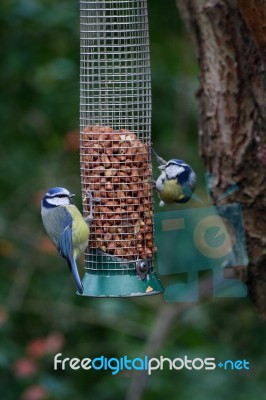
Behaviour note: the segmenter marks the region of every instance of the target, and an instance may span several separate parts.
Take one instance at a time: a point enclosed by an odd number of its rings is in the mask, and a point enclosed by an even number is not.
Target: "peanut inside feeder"
[[[83,184],[85,191],[89,190],[93,192],[94,197],[100,198],[100,202],[94,207],[94,222],[91,228],[89,247],[99,249],[106,253],[126,259],[151,258],[155,249],[153,239],[153,209],[151,168],[149,160],[149,147],[140,141],[136,135],[127,130],[114,131],[111,127],[87,126],[82,133],[81,142],[83,153],[81,160],[84,174]],[[87,204],[86,211],[90,210]]]

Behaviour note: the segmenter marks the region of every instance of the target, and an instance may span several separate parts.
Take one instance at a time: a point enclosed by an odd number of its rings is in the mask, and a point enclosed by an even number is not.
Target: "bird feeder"
[[[85,267],[86,271],[83,281],[85,296],[107,297],[151,295],[161,293],[163,289],[154,270],[154,256],[155,250],[153,228],[153,194],[151,170],[151,81],[147,3],[146,0],[80,0],[80,31],[81,35],[80,64],[80,148],[83,209],[85,217],[89,215],[90,207],[88,192],[92,192],[94,198],[98,199],[94,206],[89,245],[85,253]]]

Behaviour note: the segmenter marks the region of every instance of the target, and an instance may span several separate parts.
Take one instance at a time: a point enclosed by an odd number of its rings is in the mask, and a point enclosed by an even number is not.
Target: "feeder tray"
[[[81,47],[80,96],[80,150],[83,209],[85,216],[89,215],[90,207],[88,192],[93,192],[93,197],[101,200],[95,204],[93,211],[94,220],[92,224],[89,245],[85,254],[85,267],[86,271],[83,281],[85,296],[107,297],[148,295],[161,293],[163,289],[154,269],[154,254],[156,250],[154,243],[153,220],[153,196],[151,162],[151,84],[147,5],[146,0],[96,0],[80,2]]]

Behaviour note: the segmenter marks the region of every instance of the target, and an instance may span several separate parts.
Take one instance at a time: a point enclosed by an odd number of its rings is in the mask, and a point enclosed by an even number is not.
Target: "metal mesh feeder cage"
[[[83,281],[85,296],[109,297],[126,296],[141,296],[161,293],[163,289],[154,269],[154,254],[155,250],[153,232],[153,201],[151,167],[151,84],[147,4],[145,0],[95,0],[80,2],[81,60],[80,83],[80,104],[81,174],[84,215],[88,216],[90,208],[88,192],[92,192],[94,198],[100,198],[99,202],[94,205],[90,239],[85,255],[85,267],[86,271]]]

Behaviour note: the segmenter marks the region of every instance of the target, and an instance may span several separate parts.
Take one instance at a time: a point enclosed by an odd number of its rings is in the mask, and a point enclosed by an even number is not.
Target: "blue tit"
[[[196,185],[196,175],[192,168],[188,164],[181,160],[177,159],[172,159],[167,162],[157,155],[153,149],[153,151],[157,160],[161,165],[158,168],[162,171],[155,183],[155,186],[161,200],[159,204],[163,206],[164,204],[183,203],[187,202],[191,197],[195,189]]]
[[[88,242],[90,230],[89,225],[92,220],[92,197],[91,195],[90,212],[89,220],[84,220],[80,212],[75,205],[72,204],[72,199],[75,195],[71,193],[66,189],[61,187],[54,187],[49,190],[43,198],[41,204],[41,213],[44,227],[48,236],[59,252],[66,260],[74,279],[78,291],[81,295],[83,292],[83,288],[77,268],[76,259],[80,254],[84,252]]]

